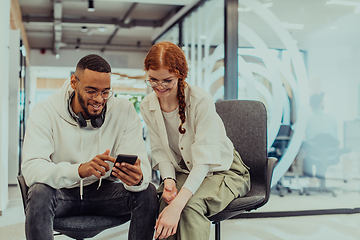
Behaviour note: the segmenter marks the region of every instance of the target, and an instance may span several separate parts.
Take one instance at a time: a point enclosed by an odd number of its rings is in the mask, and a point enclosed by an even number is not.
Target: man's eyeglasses
[[[85,88],[80,81],[78,77],[75,76],[75,77],[81,85],[86,93],[86,97],[89,99],[93,99],[97,97],[99,93],[101,93],[101,97],[106,100],[107,99],[108,99],[113,95],[113,91],[111,89],[109,90],[102,91],[100,92],[95,90],[91,90],[85,89]]]
[[[165,88],[168,89],[170,89],[175,85],[176,81],[177,80],[173,79],[171,80],[165,80],[161,81],[157,80],[145,80],[145,82],[148,86],[153,87],[158,87],[156,86],[160,85]]]

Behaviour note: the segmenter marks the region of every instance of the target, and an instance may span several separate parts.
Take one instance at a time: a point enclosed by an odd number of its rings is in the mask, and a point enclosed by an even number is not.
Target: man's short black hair
[[[109,64],[105,59],[98,55],[94,54],[90,54],[81,58],[77,65],[76,70],[83,70],[87,69],[98,72],[109,73],[111,72],[111,68]]]

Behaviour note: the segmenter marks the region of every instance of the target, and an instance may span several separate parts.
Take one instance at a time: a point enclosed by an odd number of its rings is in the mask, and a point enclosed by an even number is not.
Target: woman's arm
[[[178,222],[182,211],[191,197],[192,197],[200,186],[209,171],[210,165],[196,165],[191,171],[184,184],[177,196],[169,196],[170,201],[164,197],[167,197],[169,191],[166,189],[173,189],[175,186],[175,181],[171,179],[166,179],[164,182],[164,189],[163,194],[164,201],[168,203],[169,205],[163,209],[159,216],[155,226],[156,230],[155,238],[159,237],[160,239],[168,237],[176,233]]]
[[[176,233],[177,228],[181,213],[186,204],[191,197],[193,195],[191,191],[185,188],[182,188],[179,193],[177,197],[160,213],[157,221],[155,227],[156,230],[155,237],[161,239],[166,238]]]

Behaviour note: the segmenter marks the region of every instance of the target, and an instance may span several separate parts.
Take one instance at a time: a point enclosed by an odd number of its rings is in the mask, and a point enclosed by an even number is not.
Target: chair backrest
[[[279,129],[277,137],[278,136],[291,136],[293,132],[290,126],[288,125],[281,125]]]
[[[217,112],[223,121],[226,129],[227,135],[233,143],[235,148],[239,153],[243,161],[250,169],[251,188],[250,192],[256,187],[262,188],[256,190],[266,191],[268,161],[267,156],[267,113],[264,105],[261,101],[241,100],[225,100],[227,101],[222,101],[215,104]]]
[[[28,190],[28,186],[27,186],[24,178],[21,174],[21,176],[18,176],[17,178],[19,185],[21,193],[24,208],[24,212],[26,208],[26,201]]]

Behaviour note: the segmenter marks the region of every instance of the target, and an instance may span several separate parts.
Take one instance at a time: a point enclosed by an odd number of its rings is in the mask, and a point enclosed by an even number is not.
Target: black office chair
[[[74,239],[81,240],[87,238],[91,238],[98,234],[104,230],[110,228],[123,224],[130,220],[130,214],[120,217],[98,216],[74,216],[68,217],[54,218],[53,226],[54,230],[60,234],[63,234],[69,237]],[[24,210],[27,204],[26,199],[27,199],[28,187],[23,176],[17,176],[20,188],[23,202]]]
[[[277,158],[268,158],[267,147],[267,113],[264,104],[258,101],[240,100],[227,100],[216,103],[216,111],[222,119],[224,123],[228,137],[230,138],[245,164],[250,168],[251,189],[245,196],[235,199],[221,212],[209,218],[215,225],[215,239],[220,240],[220,222],[230,218],[236,218],[237,215],[254,210],[266,204],[269,199],[272,175],[274,168],[277,163]]]
[[[290,125],[286,125],[282,124],[279,129],[277,136],[274,141],[269,151],[268,156],[277,158],[280,162],[282,157],[285,153],[287,149],[293,134],[293,131]],[[290,193],[294,190],[299,191],[299,195],[303,195],[305,191],[304,190],[299,181],[299,175],[297,167],[293,162],[288,170],[288,172],[292,173],[292,176],[284,176],[279,179],[275,187],[280,197],[284,197],[284,192]],[[285,179],[289,178],[295,183],[288,186],[283,184]]]
[[[326,187],[325,181],[326,179],[325,174],[329,166],[339,163],[341,155],[350,151],[339,148],[339,141],[333,137],[329,134],[323,133],[325,134],[320,134],[308,141],[304,142],[304,148],[306,152],[306,156],[304,160],[304,167],[303,171],[305,176],[314,177],[320,179],[320,187],[311,187],[305,188],[305,192],[309,195],[311,190],[312,191],[327,193],[331,193],[336,198],[335,188],[330,188]]]
[[[274,157],[278,159],[280,159],[285,152],[288,145],[291,139],[293,132],[293,131],[289,125],[281,125],[278,132],[277,136],[274,141],[268,153],[269,158],[270,157]]]

